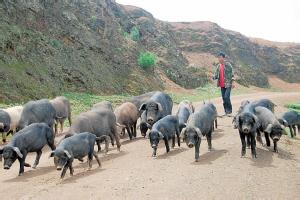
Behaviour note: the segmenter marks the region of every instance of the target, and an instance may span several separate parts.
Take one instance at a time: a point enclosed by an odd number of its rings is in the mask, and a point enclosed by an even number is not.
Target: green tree
[[[154,54],[151,52],[145,52],[140,54],[138,59],[138,63],[141,68],[146,69],[154,67],[156,63],[156,58],[155,54]]]

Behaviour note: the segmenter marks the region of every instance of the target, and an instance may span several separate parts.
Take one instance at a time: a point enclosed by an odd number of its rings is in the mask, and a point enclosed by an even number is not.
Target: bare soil
[[[87,164],[74,161],[75,170],[73,178],[68,173],[62,182],[59,178],[60,172],[56,171],[53,164],[53,159],[48,159],[49,149],[45,147],[38,169],[25,168],[25,175],[17,177],[19,166],[17,161],[9,171],[0,170],[0,195],[5,199],[110,199],[230,199],[300,199],[300,144],[299,135],[294,139],[283,136],[279,143],[279,153],[275,153],[269,148],[257,145],[258,159],[252,159],[248,148],[246,158],[240,158],[241,144],[237,130],[233,129],[231,124],[232,118],[228,117],[219,118],[219,127],[213,134],[213,151],[208,153],[206,139],[201,142],[200,162],[194,163],[194,149],[189,149],[183,142],[180,148],[176,147],[167,154],[161,141],[156,160],[151,157],[152,150],[147,139],[140,137],[132,141],[123,138],[121,152],[117,152],[116,148],[111,148],[107,156],[100,152],[100,158],[103,168],[99,168],[94,160],[92,171],[87,171]],[[259,92],[257,93],[231,97],[235,111],[242,100],[247,99],[251,101],[260,98],[269,98],[275,102],[277,114],[285,110],[284,105],[289,102],[300,102],[300,92],[281,93]],[[216,104],[219,114],[223,114],[221,98],[211,100]],[[28,163],[33,163],[36,154],[30,154],[27,159]]]

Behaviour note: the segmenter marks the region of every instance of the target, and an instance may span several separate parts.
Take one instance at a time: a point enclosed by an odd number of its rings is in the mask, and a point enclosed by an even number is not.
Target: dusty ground
[[[101,153],[100,157],[103,167],[99,169],[94,161],[92,171],[87,171],[86,163],[74,162],[75,172],[73,178],[67,174],[64,181],[59,180],[59,173],[53,166],[53,160],[48,158],[49,150],[45,149],[40,164],[37,169],[26,168],[23,177],[18,177],[18,163],[14,164],[11,170],[7,171],[0,169],[0,193],[3,199],[71,199],[165,199],[300,199],[300,143],[299,134],[296,139],[291,139],[284,136],[279,143],[279,154],[273,153],[270,149],[257,145],[258,156],[257,160],[252,160],[248,149],[246,158],[240,158],[241,145],[237,130],[232,129],[231,118],[226,117],[219,119],[219,127],[213,135],[213,152],[207,152],[207,144],[204,139],[201,145],[200,162],[194,163],[194,149],[188,149],[184,143],[181,148],[177,147],[166,155],[163,144],[159,150],[157,159],[151,158],[152,149],[150,148],[149,141],[140,137],[133,141],[124,139],[120,154],[115,148],[110,149],[109,154],[105,156]],[[272,99],[277,104],[276,113],[283,111],[283,105],[289,102],[300,102],[300,93],[276,93],[263,92],[231,97],[235,111],[240,102],[245,99],[252,100],[264,97]],[[220,98],[214,100],[221,115],[222,113]],[[31,154],[26,161],[32,163],[36,155]]]

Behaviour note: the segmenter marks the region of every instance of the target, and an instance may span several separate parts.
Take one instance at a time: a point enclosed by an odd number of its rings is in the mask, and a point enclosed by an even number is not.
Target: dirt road
[[[59,180],[59,173],[53,166],[53,159],[48,159],[49,149],[45,150],[40,163],[36,170],[29,168],[25,168],[25,173],[22,177],[18,177],[18,162],[14,164],[11,170],[4,171],[1,163],[0,174],[0,189],[1,199],[108,199],[127,199],[131,200],[146,199],[235,199],[300,199],[300,135],[295,139],[291,139],[284,136],[279,143],[279,154],[273,153],[272,150],[257,144],[258,159],[251,159],[250,150],[247,149],[246,158],[240,158],[241,145],[237,130],[233,130],[230,117],[219,118],[219,127],[213,135],[213,151],[208,153],[206,140],[202,141],[200,153],[200,162],[194,163],[194,149],[189,149],[182,142],[182,147],[173,149],[167,155],[161,141],[157,159],[151,158],[152,150],[147,139],[141,138],[131,141],[124,139],[120,154],[113,147],[106,156],[100,153],[103,168],[98,168],[94,160],[92,171],[86,171],[87,167],[86,163],[74,162],[75,169],[74,176],[70,177],[68,172],[64,181]],[[235,111],[243,99],[252,100],[262,98],[271,98],[277,105],[276,114],[284,110],[283,105],[289,102],[300,102],[300,93],[270,93],[264,92],[231,97]],[[220,114],[223,113],[220,98],[213,100]],[[33,163],[35,155],[28,155],[27,162]]]

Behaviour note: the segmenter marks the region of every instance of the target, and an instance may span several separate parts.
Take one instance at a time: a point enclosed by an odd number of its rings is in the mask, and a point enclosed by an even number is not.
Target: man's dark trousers
[[[231,88],[232,87],[224,88],[226,87],[222,87],[221,90],[223,102],[223,106],[224,108],[225,114],[231,114],[232,112],[232,106],[230,98]]]

